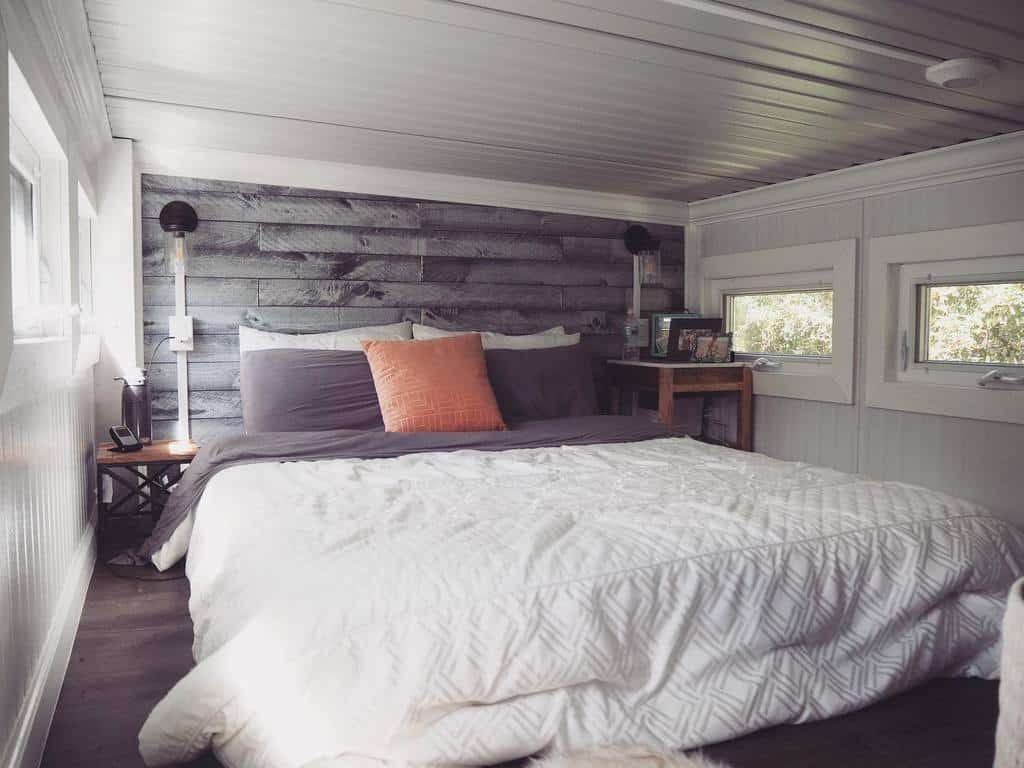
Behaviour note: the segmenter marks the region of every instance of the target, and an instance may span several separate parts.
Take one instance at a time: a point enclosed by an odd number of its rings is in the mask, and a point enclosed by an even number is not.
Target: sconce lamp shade
[[[630,253],[635,255],[644,252],[657,250],[661,244],[658,240],[651,236],[650,232],[644,226],[634,224],[627,228],[624,234],[623,238],[626,248]]]
[[[173,201],[166,204],[161,210],[159,216],[160,225],[164,232],[177,233],[189,233],[194,232],[198,224],[198,217],[193,207],[184,201]]]

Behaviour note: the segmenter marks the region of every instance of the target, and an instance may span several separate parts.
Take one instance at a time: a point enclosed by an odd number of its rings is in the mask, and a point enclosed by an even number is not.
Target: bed
[[[810,721],[845,713],[939,675],[998,676],[1000,623],[1007,590],[1024,569],[1024,535],[967,501],[914,486],[870,479],[670,436],[660,427],[628,416],[545,420],[495,434],[409,435],[355,431],[238,436],[204,448],[176,492],[149,554],[164,567],[187,553],[197,664],[155,708],[140,733],[140,752],[150,766],[185,762],[209,748],[230,768],[366,767],[389,764],[486,765],[552,748],[571,749],[611,743],[688,749],[776,724]]]

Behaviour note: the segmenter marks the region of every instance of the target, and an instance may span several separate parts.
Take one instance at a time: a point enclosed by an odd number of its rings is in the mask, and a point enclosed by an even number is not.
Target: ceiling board
[[[1002,58],[1005,77],[974,92],[953,92],[927,84],[920,67],[899,59],[693,10],[661,0],[467,0],[295,0],[287,4],[269,0],[85,0],[114,135],[168,143],[176,125],[180,143],[587,189],[691,200],[1024,128],[1024,81],[1014,57],[1024,48],[1020,32],[991,2],[974,13],[947,3],[758,0],[732,3],[938,57],[973,52]]]

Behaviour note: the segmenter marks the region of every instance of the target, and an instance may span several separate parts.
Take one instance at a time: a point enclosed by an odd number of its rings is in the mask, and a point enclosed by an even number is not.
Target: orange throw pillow
[[[488,378],[480,334],[468,334],[431,340],[413,341],[362,341],[371,370],[386,430],[390,432],[459,432],[507,430]]]

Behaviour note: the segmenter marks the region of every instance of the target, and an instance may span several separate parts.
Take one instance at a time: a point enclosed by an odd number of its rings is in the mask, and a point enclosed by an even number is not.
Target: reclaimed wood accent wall
[[[622,242],[623,231],[634,222],[522,210],[153,175],[142,175],[144,330],[153,396],[154,436],[171,436],[177,408],[174,356],[164,344],[152,360],[153,348],[165,335],[174,304],[173,273],[157,218],[161,207],[173,199],[185,200],[195,207],[201,222],[191,242],[186,284],[188,311],[195,319],[196,345],[188,360],[193,435],[200,441],[218,432],[240,430],[238,325],[285,332],[317,332],[408,320],[447,328],[527,333],[562,324],[571,332],[581,331],[601,384],[605,359],[621,354],[622,330],[631,284],[631,259]],[[642,309],[667,310],[682,306],[683,227],[646,225],[662,242],[663,285],[643,288]]]

